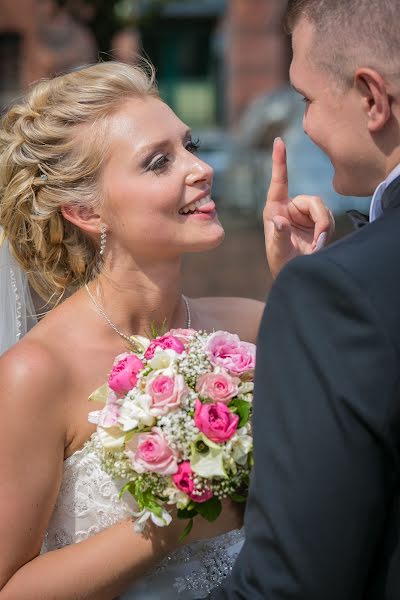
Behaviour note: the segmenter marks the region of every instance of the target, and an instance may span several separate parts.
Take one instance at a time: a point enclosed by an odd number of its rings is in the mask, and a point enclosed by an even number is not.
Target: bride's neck
[[[114,267],[110,269],[105,268],[103,272],[90,284],[90,288],[109,317],[119,329],[125,332],[145,335],[150,329],[151,322],[160,330],[164,322],[167,329],[174,327],[184,327],[186,323],[186,311],[182,298],[182,286],[181,261],[154,264],[144,267],[132,266],[128,269]]]

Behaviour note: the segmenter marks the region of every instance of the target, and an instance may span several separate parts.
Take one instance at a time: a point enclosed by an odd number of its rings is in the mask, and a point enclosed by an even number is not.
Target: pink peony
[[[149,346],[146,351],[145,356],[146,359],[150,359],[154,356],[156,348],[160,348],[164,350],[169,349],[174,350],[177,354],[181,354],[185,349],[183,343],[177,338],[172,335],[165,335],[159,337],[152,340]]]
[[[255,362],[256,348],[254,344],[241,341],[239,337],[236,335],[221,331],[218,331],[213,334],[208,341],[206,348],[206,352],[211,363],[214,365],[220,366],[227,370],[230,374],[238,376],[249,375],[253,374],[255,366]]]
[[[177,375],[169,376],[156,373],[156,377],[151,377],[147,380],[146,389],[146,393],[150,395],[151,399],[151,414],[155,416],[161,416],[167,414],[169,411],[179,407],[182,399],[186,398],[188,390],[182,375]]]
[[[108,383],[109,386],[117,395],[122,396],[135,387],[137,380],[137,374],[142,370],[144,366],[141,360],[134,354],[122,354],[117,357],[112,370],[109,376]]]
[[[188,329],[179,328],[175,329],[172,329],[165,334],[165,335],[169,336],[173,336],[179,340],[186,346],[189,342],[192,337],[196,332],[196,330],[192,329]]]
[[[129,442],[126,445],[133,469],[138,473],[153,472],[163,475],[172,475],[176,473],[178,469],[176,458],[163,436],[157,428],[153,428],[151,433],[140,434]]]
[[[235,377],[231,377],[227,372],[220,368],[220,372],[207,373],[199,377],[197,383],[196,390],[202,398],[208,398],[216,402],[223,402],[227,403],[238,394],[238,386],[240,383],[240,379]]]
[[[200,494],[196,492],[196,489],[194,484],[193,479],[194,474],[191,468],[189,460],[179,464],[177,473],[173,477],[173,481],[176,487],[180,490],[185,493],[195,502],[201,503],[205,502],[210,499],[213,495],[213,493],[210,489],[206,489],[202,492]]]
[[[239,421],[239,417],[231,412],[224,403],[220,402],[209,404],[202,404],[197,398],[195,405],[195,414],[194,418],[197,428],[209,439],[217,443],[223,443],[232,437],[236,431]]]

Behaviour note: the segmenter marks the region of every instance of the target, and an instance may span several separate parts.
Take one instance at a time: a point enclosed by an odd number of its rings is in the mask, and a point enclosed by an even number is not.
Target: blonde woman
[[[263,306],[252,300],[220,298],[185,299],[181,287],[181,260],[184,253],[206,251],[220,244],[224,235],[211,197],[212,169],[196,156],[196,145],[188,129],[157,95],[152,75],[141,69],[118,63],[104,63],[37,84],[20,104],[15,105],[4,117],[0,133],[0,220],[7,246],[37,292],[56,306],[19,342],[0,358],[0,600],[111,599],[121,594],[128,598],[204,597],[226,575],[241,545],[241,517],[229,502],[216,524],[202,523],[195,526],[183,549],[177,541],[182,527],[174,525],[142,535],[135,533],[127,505],[119,500],[116,487],[84,445],[95,429],[88,421],[88,395],[104,382],[114,357],[125,349],[127,336],[146,333],[151,322],[160,323],[165,319],[168,328],[190,326],[207,330],[224,329],[238,333],[243,339],[254,342]],[[277,167],[270,193],[270,224],[274,229],[267,244],[275,273],[293,252],[312,252],[319,233],[332,230],[328,213],[320,200],[303,198],[288,205],[282,145],[276,148]]]

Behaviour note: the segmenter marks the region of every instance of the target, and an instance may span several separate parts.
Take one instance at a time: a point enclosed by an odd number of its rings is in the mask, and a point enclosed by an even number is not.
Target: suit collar
[[[400,174],[396,179],[392,181],[388,187],[384,191],[381,202],[383,211],[385,211],[390,208],[396,208],[400,206]]]
[[[400,164],[392,170],[384,181],[380,183],[375,192],[372,199],[370,209],[369,218],[370,222],[371,222],[382,216],[384,209],[388,207],[387,201],[387,196],[386,191],[392,198],[392,184],[396,182],[400,176]],[[385,198],[385,204],[383,199]]]

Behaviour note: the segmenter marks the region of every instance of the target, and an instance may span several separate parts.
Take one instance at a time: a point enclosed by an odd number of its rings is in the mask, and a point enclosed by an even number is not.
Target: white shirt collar
[[[379,184],[372,198],[370,208],[369,219],[371,223],[378,218],[383,214],[382,203],[382,198],[385,191],[389,186],[392,182],[400,176],[400,164],[394,168],[385,180]]]

